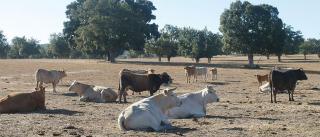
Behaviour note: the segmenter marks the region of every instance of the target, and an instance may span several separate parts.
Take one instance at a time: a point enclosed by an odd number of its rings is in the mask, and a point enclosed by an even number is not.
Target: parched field
[[[303,56],[297,55],[294,56],[283,56],[283,62],[277,63],[275,56],[268,60],[264,57],[255,57],[255,63],[261,65],[263,69],[246,69],[241,66],[247,63],[246,57],[226,56],[222,56],[214,57],[211,64],[207,64],[205,58],[198,66],[218,67],[218,80],[213,81],[211,80],[205,81],[200,79],[197,83],[186,84],[183,67],[193,63],[191,59],[181,58],[173,58],[171,63],[164,62],[159,64],[156,59],[133,59],[121,60],[117,63],[113,64],[107,63],[101,60],[64,60],[44,59],[0,60],[0,96],[5,96],[12,92],[31,92],[35,88],[34,73],[37,68],[54,69],[65,69],[68,75],[57,87],[58,93],[53,93],[51,84],[47,89],[46,96],[46,102],[47,110],[23,114],[0,114],[0,136],[8,137],[9,136],[192,136],[190,137],[201,136],[233,137],[244,136],[278,136],[282,137],[289,136],[320,136],[320,91],[311,89],[320,85],[320,64],[319,59],[315,56],[310,56],[308,61],[303,61]],[[172,86],[178,87],[177,92],[179,94],[196,91],[203,88],[208,84],[216,85],[217,94],[220,96],[220,102],[208,105],[207,112],[207,117],[196,120],[186,119],[171,120],[172,124],[178,129],[154,133],[156,132],[139,132],[133,131],[123,132],[119,130],[117,123],[117,119],[120,112],[130,104],[143,98],[148,96],[149,92],[145,92],[141,95],[136,94],[132,96],[128,96],[129,103],[125,104],[109,103],[90,103],[80,102],[78,96],[68,91],[69,84],[74,80],[90,84],[112,87],[116,90],[118,85],[118,73],[122,68],[137,69],[154,68],[158,73],[166,71],[174,78],[174,82]],[[285,67],[304,68],[309,79],[306,81],[300,81],[294,94],[295,102],[288,102],[288,94],[281,94],[277,96],[278,104],[270,104],[270,95],[266,93],[260,93],[258,90],[258,84],[254,74],[267,74],[274,65]]]

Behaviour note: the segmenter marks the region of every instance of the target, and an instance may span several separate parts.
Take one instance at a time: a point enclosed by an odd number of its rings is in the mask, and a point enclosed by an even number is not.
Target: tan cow
[[[186,81],[188,83],[190,83],[190,80],[193,75],[193,82],[195,80],[197,76],[196,73],[196,67],[192,65],[193,66],[187,66],[183,68],[185,69]]]
[[[263,81],[264,81],[268,82],[269,80],[269,75],[267,74],[263,75],[255,75],[257,78],[259,84],[259,88],[261,86]]]
[[[0,100],[0,113],[11,113],[26,112],[30,112],[39,109],[46,109],[45,104],[45,88],[43,87],[41,87],[30,93],[13,93],[8,95]]]
[[[166,89],[163,93],[143,99],[139,101],[134,103],[121,112],[118,118],[118,124],[120,129],[123,130],[141,130],[152,129],[156,131],[160,131],[160,130],[172,128],[172,127],[165,114],[166,111],[173,107],[180,106],[181,102],[173,91],[174,89],[168,90],[170,89]]]
[[[90,85],[85,84],[75,81],[70,85],[69,90],[69,91],[73,91],[77,93],[80,97],[79,101],[90,102],[96,102],[100,103],[111,102],[115,102],[118,96],[116,92],[110,88],[106,87]]]
[[[218,71],[217,73],[217,68],[213,68],[209,70],[211,72],[212,80],[217,80],[217,75]]]
[[[52,83],[53,87],[53,92],[56,92],[56,86],[62,78],[67,76],[66,72],[63,70],[64,71],[50,70],[50,71],[43,69],[39,69],[36,71],[35,78],[37,83],[36,88],[42,87],[43,83],[49,84],[47,83]]]

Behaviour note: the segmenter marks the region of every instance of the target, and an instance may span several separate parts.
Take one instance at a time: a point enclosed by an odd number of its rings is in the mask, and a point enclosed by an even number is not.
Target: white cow
[[[70,85],[69,90],[69,91],[73,91],[77,93],[80,97],[79,101],[90,102],[96,102],[100,103],[111,102],[115,102],[118,96],[117,93],[110,88],[108,87],[97,86],[80,83],[76,81],[75,81]]]
[[[217,102],[220,100],[216,94],[216,91],[214,90],[212,86],[207,86],[207,87],[199,91],[191,93],[189,93],[178,96],[182,103],[182,105],[178,107],[175,107],[171,109],[167,112],[168,117],[172,119],[177,118],[179,118],[202,117],[206,115],[206,107],[208,103]]]
[[[48,83],[52,83],[53,87],[53,92],[56,92],[56,86],[62,78],[67,76],[66,72],[63,70],[64,71],[51,70],[39,69],[36,71],[35,78],[37,83],[36,88],[42,87],[44,82],[45,83],[48,84]]]
[[[207,78],[207,68],[205,67],[196,67],[196,75],[198,76],[202,76],[206,82]],[[197,82],[197,78],[196,76],[196,80]]]
[[[173,91],[174,89],[168,90],[170,89],[165,89],[163,93],[158,94],[141,100],[131,105],[121,112],[118,118],[118,124],[120,129],[123,130],[146,130],[151,129],[155,131],[160,131],[160,130],[172,128],[172,127],[165,114],[165,112],[169,109],[173,107],[180,106],[181,102]]]

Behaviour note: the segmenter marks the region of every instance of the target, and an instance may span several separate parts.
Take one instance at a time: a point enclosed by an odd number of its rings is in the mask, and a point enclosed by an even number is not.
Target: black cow
[[[275,69],[271,70],[269,80],[271,91],[271,103],[273,103],[273,96],[274,98],[274,102],[277,103],[276,99],[276,95],[278,91],[280,91],[287,90],[289,95],[289,101],[294,101],[293,96],[294,91],[298,80],[306,80],[308,79],[304,71],[300,68],[301,69],[282,70],[277,70]]]
[[[120,74],[119,89],[119,103],[121,103],[121,99],[123,95],[124,100],[125,104],[127,102],[126,97],[127,93],[125,92],[129,89],[135,92],[149,91],[151,96],[157,91],[159,90],[161,85],[164,84],[168,84],[172,82],[172,78],[165,72],[164,72],[161,74],[138,74],[121,70],[119,76]]]

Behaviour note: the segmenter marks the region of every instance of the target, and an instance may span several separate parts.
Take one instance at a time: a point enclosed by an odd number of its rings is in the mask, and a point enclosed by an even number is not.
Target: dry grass
[[[171,63],[158,63],[156,59],[134,59],[122,60],[115,64],[106,63],[100,60],[51,60],[47,59],[31,60],[27,59],[21,60],[0,60],[0,96],[4,96],[12,92],[30,92],[35,87],[34,74],[37,68],[56,69],[67,69],[68,75],[57,88],[58,93],[53,94],[51,85],[47,88],[46,97],[47,110],[24,114],[0,114],[0,136],[119,136],[179,136],[183,135],[190,136],[290,136],[318,136],[320,133],[320,96],[319,91],[309,90],[313,87],[318,86],[320,69],[319,59],[315,56],[310,56],[310,60],[303,62],[303,56],[299,55],[284,57],[283,62],[277,63],[275,56],[268,60],[264,57],[255,57],[256,63],[262,66],[262,69],[244,69],[242,66],[247,63],[246,57],[224,56],[220,56],[213,58],[213,64],[208,65],[204,58],[200,65],[212,67],[218,67],[218,80],[214,81],[209,80],[205,82],[201,80],[197,83],[186,84],[185,80],[183,66],[192,63],[191,59],[180,58],[173,58]],[[184,93],[202,89],[205,85],[210,84],[216,85],[217,92],[222,102],[211,104],[208,106],[206,118],[194,119],[186,119],[172,120],[173,125],[177,127],[177,130],[165,131],[157,133],[151,132],[138,132],[132,131],[126,132],[122,132],[118,129],[117,122],[118,113],[130,104],[102,103],[86,103],[78,101],[78,96],[67,91],[68,86],[74,79],[85,83],[111,87],[117,90],[118,80],[118,73],[121,68],[138,69],[154,68],[157,72],[167,71],[174,79],[174,86],[178,87],[177,93]],[[270,104],[270,94],[258,93],[258,83],[253,74],[261,74],[268,73],[270,69],[275,65],[286,67],[303,67],[308,74],[309,80],[300,82],[295,93],[295,102],[289,102],[287,94],[282,94],[278,96],[279,104]],[[149,95],[146,91],[140,96],[137,94],[128,97],[128,102],[135,102]]]

